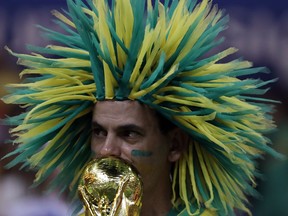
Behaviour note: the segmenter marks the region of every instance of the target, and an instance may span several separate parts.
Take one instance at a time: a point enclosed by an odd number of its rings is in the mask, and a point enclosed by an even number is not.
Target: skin
[[[182,137],[177,129],[171,131],[165,134],[159,130],[159,124],[154,111],[136,101],[114,101],[108,100],[95,103],[92,125],[93,133],[91,143],[91,149],[96,156],[115,156],[126,160],[133,164],[137,169],[142,177],[144,188],[141,216],[150,215],[166,215],[169,211],[171,207],[171,181],[170,172],[171,164],[179,159],[181,155],[181,149],[179,143],[183,142]]]

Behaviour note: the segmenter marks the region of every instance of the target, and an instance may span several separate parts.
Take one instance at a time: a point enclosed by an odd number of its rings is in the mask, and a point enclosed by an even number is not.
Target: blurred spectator
[[[27,192],[28,185],[19,176],[11,174],[13,175],[8,175],[0,179],[0,189],[1,193],[0,200],[0,216],[64,216],[71,215],[68,212],[68,207],[66,203],[61,199],[54,194],[44,195],[39,195]]]

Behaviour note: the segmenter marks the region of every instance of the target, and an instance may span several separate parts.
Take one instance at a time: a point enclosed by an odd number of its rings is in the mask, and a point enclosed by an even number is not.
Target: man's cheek
[[[152,173],[151,172],[153,168],[153,166],[151,166],[151,162],[153,161],[153,153],[152,151],[148,151],[136,149],[132,149],[134,150],[131,150],[131,155],[133,162],[133,164],[139,172],[142,177],[144,178],[148,175]]]

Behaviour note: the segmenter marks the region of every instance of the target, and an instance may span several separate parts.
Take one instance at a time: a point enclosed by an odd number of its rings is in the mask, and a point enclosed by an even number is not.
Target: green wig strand
[[[148,105],[163,115],[191,136],[191,141],[184,156],[176,163],[173,178],[173,197],[172,202],[175,209],[184,209],[180,215],[199,215],[203,208],[216,211],[218,215],[233,215],[233,209],[239,209],[250,213],[246,196],[256,194],[252,186],[256,184],[254,177],[257,172],[255,160],[264,153],[280,156],[269,147],[270,140],[264,135],[275,128],[271,115],[272,110],[271,101],[260,97],[268,90],[264,87],[275,80],[267,81],[245,77],[267,71],[262,67],[254,68],[250,62],[239,59],[225,62],[225,58],[238,51],[234,48],[229,48],[215,54],[210,51],[224,41],[218,36],[226,27],[229,18],[209,0],[204,0],[199,3],[195,0],[166,0],[162,3],[158,0],[154,4],[149,0],[112,0],[110,6],[106,0],[87,0],[87,4],[80,0],[67,0],[68,10],[63,13],[52,11],[57,23],[64,31],[58,32],[42,27],[46,35],[54,44],[44,47],[28,46],[32,54],[17,54],[6,48],[9,52],[19,58],[18,63],[26,68],[19,76],[26,77],[21,84],[11,84],[7,86],[10,94],[2,99],[8,104],[18,104],[26,108],[24,113],[7,119],[6,123],[14,126],[11,133],[18,148],[7,156],[17,155],[8,167],[21,163],[26,167],[38,170],[35,181],[36,185],[44,181],[58,168],[61,172],[51,180],[51,188],[57,188],[63,191],[70,190],[71,197],[75,197],[80,175],[85,164],[91,159],[90,140],[90,125],[93,106],[99,100],[135,100]]]

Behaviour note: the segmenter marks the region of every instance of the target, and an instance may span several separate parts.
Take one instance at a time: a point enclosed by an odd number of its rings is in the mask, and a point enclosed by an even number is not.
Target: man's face
[[[142,178],[144,186],[144,192],[156,190],[159,186],[159,184],[168,184],[170,168],[170,163],[174,160],[171,154],[171,147],[172,139],[169,133],[165,136],[160,130],[158,120],[154,112],[150,108],[135,101],[102,101],[95,104],[92,122],[92,132],[93,130],[91,145],[92,151],[98,156],[116,156],[121,158],[127,160],[135,166],[139,172]]]

